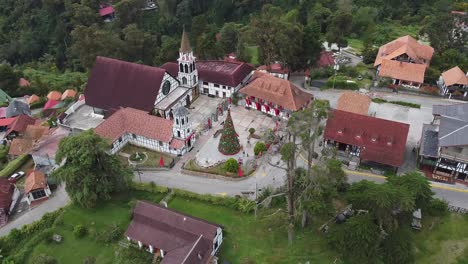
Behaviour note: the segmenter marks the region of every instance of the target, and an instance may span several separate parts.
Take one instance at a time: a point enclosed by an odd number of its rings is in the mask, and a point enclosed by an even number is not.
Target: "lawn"
[[[468,215],[450,214],[442,218],[428,218],[423,221],[423,230],[415,236],[416,242],[416,264],[435,263],[448,263],[464,264],[468,263]]]
[[[305,230],[296,230],[294,244],[288,247],[287,232],[283,228],[278,229],[276,226],[270,226],[262,220],[255,221],[253,214],[246,215],[224,207],[209,205],[205,203],[176,197],[169,203],[170,207],[201,218],[220,224],[224,226],[225,238],[219,256],[221,264],[225,260],[231,263],[304,263],[308,261],[315,264],[324,263],[333,263],[334,255],[330,250],[328,250],[323,237],[315,232],[316,227],[310,227]]]
[[[159,167],[159,163],[162,155],[164,162],[165,166],[167,166],[173,162],[174,158],[169,155],[162,153],[149,150],[145,148],[139,147],[129,144],[128,144],[119,152],[125,153],[130,155],[135,153],[138,152],[143,152],[147,154],[148,158],[144,163],[139,166],[146,167]],[[117,156],[126,164],[128,164],[128,159],[119,155]]]
[[[153,194],[148,192],[136,191],[127,193],[114,197],[112,201],[106,202],[94,209],[84,209],[74,206],[66,207],[62,216],[64,224],[54,229],[54,232],[62,236],[63,240],[61,244],[41,242],[34,249],[28,259],[27,263],[31,263],[34,258],[40,254],[45,254],[55,257],[59,263],[81,264],[86,256],[92,256],[96,257],[96,264],[101,264],[113,263],[114,255],[116,244],[106,244],[96,241],[89,236],[79,239],[73,235],[73,226],[80,224],[86,226],[89,230],[93,229],[97,231],[101,230],[108,225],[114,223],[118,224],[124,231],[130,222],[130,207],[128,203],[132,198],[137,199],[142,199],[157,202],[162,199],[163,194]]]
[[[348,46],[352,48],[355,52],[360,54],[363,50],[364,48],[363,41],[359,39],[348,38],[347,40],[348,42]]]
[[[259,59],[259,50],[258,46],[248,46],[247,48],[246,46],[246,51],[250,56],[251,58],[250,63],[254,65],[258,65],[260,64]]]

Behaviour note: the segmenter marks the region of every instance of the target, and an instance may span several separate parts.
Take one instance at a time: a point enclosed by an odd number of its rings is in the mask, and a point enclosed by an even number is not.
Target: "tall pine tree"
[[[241,148],[240,145],[237,133],[236,133],[231,116],[230,111],[231,110],[228,110],[221,138],[219,143],[218,150],[222,153],[226,155],[233,155],[239,152]]]

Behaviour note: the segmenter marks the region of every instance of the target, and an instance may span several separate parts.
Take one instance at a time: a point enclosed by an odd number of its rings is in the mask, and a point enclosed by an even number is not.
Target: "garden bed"
[[[229,172],[224,168],[225,162],[220,163],[214,166],[207,168],[202,167],[197,164],[196,163],[194,159],[191,159],[184,165],[183,169],[187,170],[192,171],[210,174],[225,176],[225,177],[238,178],[238,173],[233,173]],[[249,170],[251,171],[243,171],[244,175],[244,177],[249,175],[255,171],[253,170]]]

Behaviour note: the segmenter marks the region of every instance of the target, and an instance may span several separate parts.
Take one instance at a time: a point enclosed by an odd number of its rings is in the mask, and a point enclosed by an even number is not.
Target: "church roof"
[[[187,33],[184,28],[183,34],[182,32],[182,36],[181,43],[180,52],[187,53],[192,51],[191,46],[190,48],[190,43],[189,38]]]
[[[122,107],[130,107],[149,112],[153,109],[162,82],[166,71],[161,68],[132,63],[104,57],[97,57],[89,78],[87,86],[84,92],[87,104],[91,106],[106,110],[116,110]]]

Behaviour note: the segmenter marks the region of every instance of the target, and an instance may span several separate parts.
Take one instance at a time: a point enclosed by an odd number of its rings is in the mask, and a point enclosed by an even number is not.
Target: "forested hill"
[[[1,0],[0,5],[0,60],[19,67],[26,65],[60,72],[65,70],[86,72],[92,65],[97,54],[150,65],[160,65],[177,57],[180,36],[184,25],[191,34],[191,43],[198,57],[202,59],[219,58],[233,51],[242,59],[257,64],[279,60],[286,63],[293,69],[303,69],[314,62],[321,49],[321,42],[327,40],[343,46],[350,45],[358,52],[370,58],[375,54],[375,47],[400,35],[427,36],[425,40],[431,43],[439,54],[451,48],[455,52],[466,52],[463,38],[454,39],[448,30],[456,22],[450,14],[451,10],[468,11],[468,4],[462,1],[450,0],[268,0],[154,0],[158,8],[153,10],[141,10],[146,4],[146,0],[30,0]],[[100,4],[112,4],[116,13],[116,19],[106,24],[99,14]]]

